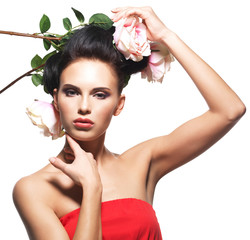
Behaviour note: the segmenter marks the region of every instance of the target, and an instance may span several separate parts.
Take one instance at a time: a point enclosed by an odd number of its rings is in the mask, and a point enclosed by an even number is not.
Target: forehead
[[[82,58],[75,61],[65,68],[62,73],[60,79],[60,85],[69,84],[77,85],[79,87],[85,87],[83,88],[90,87],[88,88],[96,87],[100,87],[117,88],[118,82],[117,76],[114,71],[110,65],[99,60],[91,60]]]

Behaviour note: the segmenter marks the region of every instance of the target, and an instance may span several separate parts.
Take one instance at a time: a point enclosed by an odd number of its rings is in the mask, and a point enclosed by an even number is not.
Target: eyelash
[[[99,99],[106,99],[109,95],[110,94],[99,92],[97,93],[96,93],[92,96],[96,97],[95,96]]]
[[[64,91],[66,95],[67,96],[71,97],[72,96],[79,95],[79,94],[76,90],[72,89],[65,89]]]

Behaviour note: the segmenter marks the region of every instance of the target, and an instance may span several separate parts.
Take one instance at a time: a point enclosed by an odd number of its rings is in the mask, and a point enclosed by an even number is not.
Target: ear
[[[125,102],[125,95],[122,94],[120,97],[118,104],[115,111],[113,115],[116,116],[118,116],[121,112],[124,106]]]
[[[59,111],[58,102],[58,91],[59,90],[55,89],[53,91],[53,104],[56,110]]]

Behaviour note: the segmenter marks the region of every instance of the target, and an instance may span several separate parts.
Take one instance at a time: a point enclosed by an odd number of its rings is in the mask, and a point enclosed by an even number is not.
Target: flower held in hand
[[[152,52],[149,58],[149,59],[147,68],[142,71],[142,78],[147,78],[149,82],[150,81],[156,82],[154,81],[162,82],[165,73],[170,70],[170,63],[175,60],[169,51],[164,45],[157,42],[153,42],[149,44]]]
[[[127,19],[123,19],[119,21],[114,34],[114,41],[117,49],[123,54],[126,59],[130,59],[137,62],[142,60],[144,55],[145,56],[149,56],[151,52],[150,50],[150,46],[147,39],[146,30],[146,26],[142,23],[139,22],[139,18],[137,17],[132,17]]]

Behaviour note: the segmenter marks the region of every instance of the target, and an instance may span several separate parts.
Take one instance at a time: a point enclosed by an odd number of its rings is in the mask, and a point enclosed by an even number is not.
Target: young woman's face
[[[105,134],[113,115],[118,115],[122,109],[126,98],[118,93],[118,82],[117,77],[109,65],[98,60],[80,59],[70,64],[62,73],[60,80],[60,88],[54,90],[54,100],[55,106],[59,112],[63,126],[67,133],[79,141],[92,141]]]

